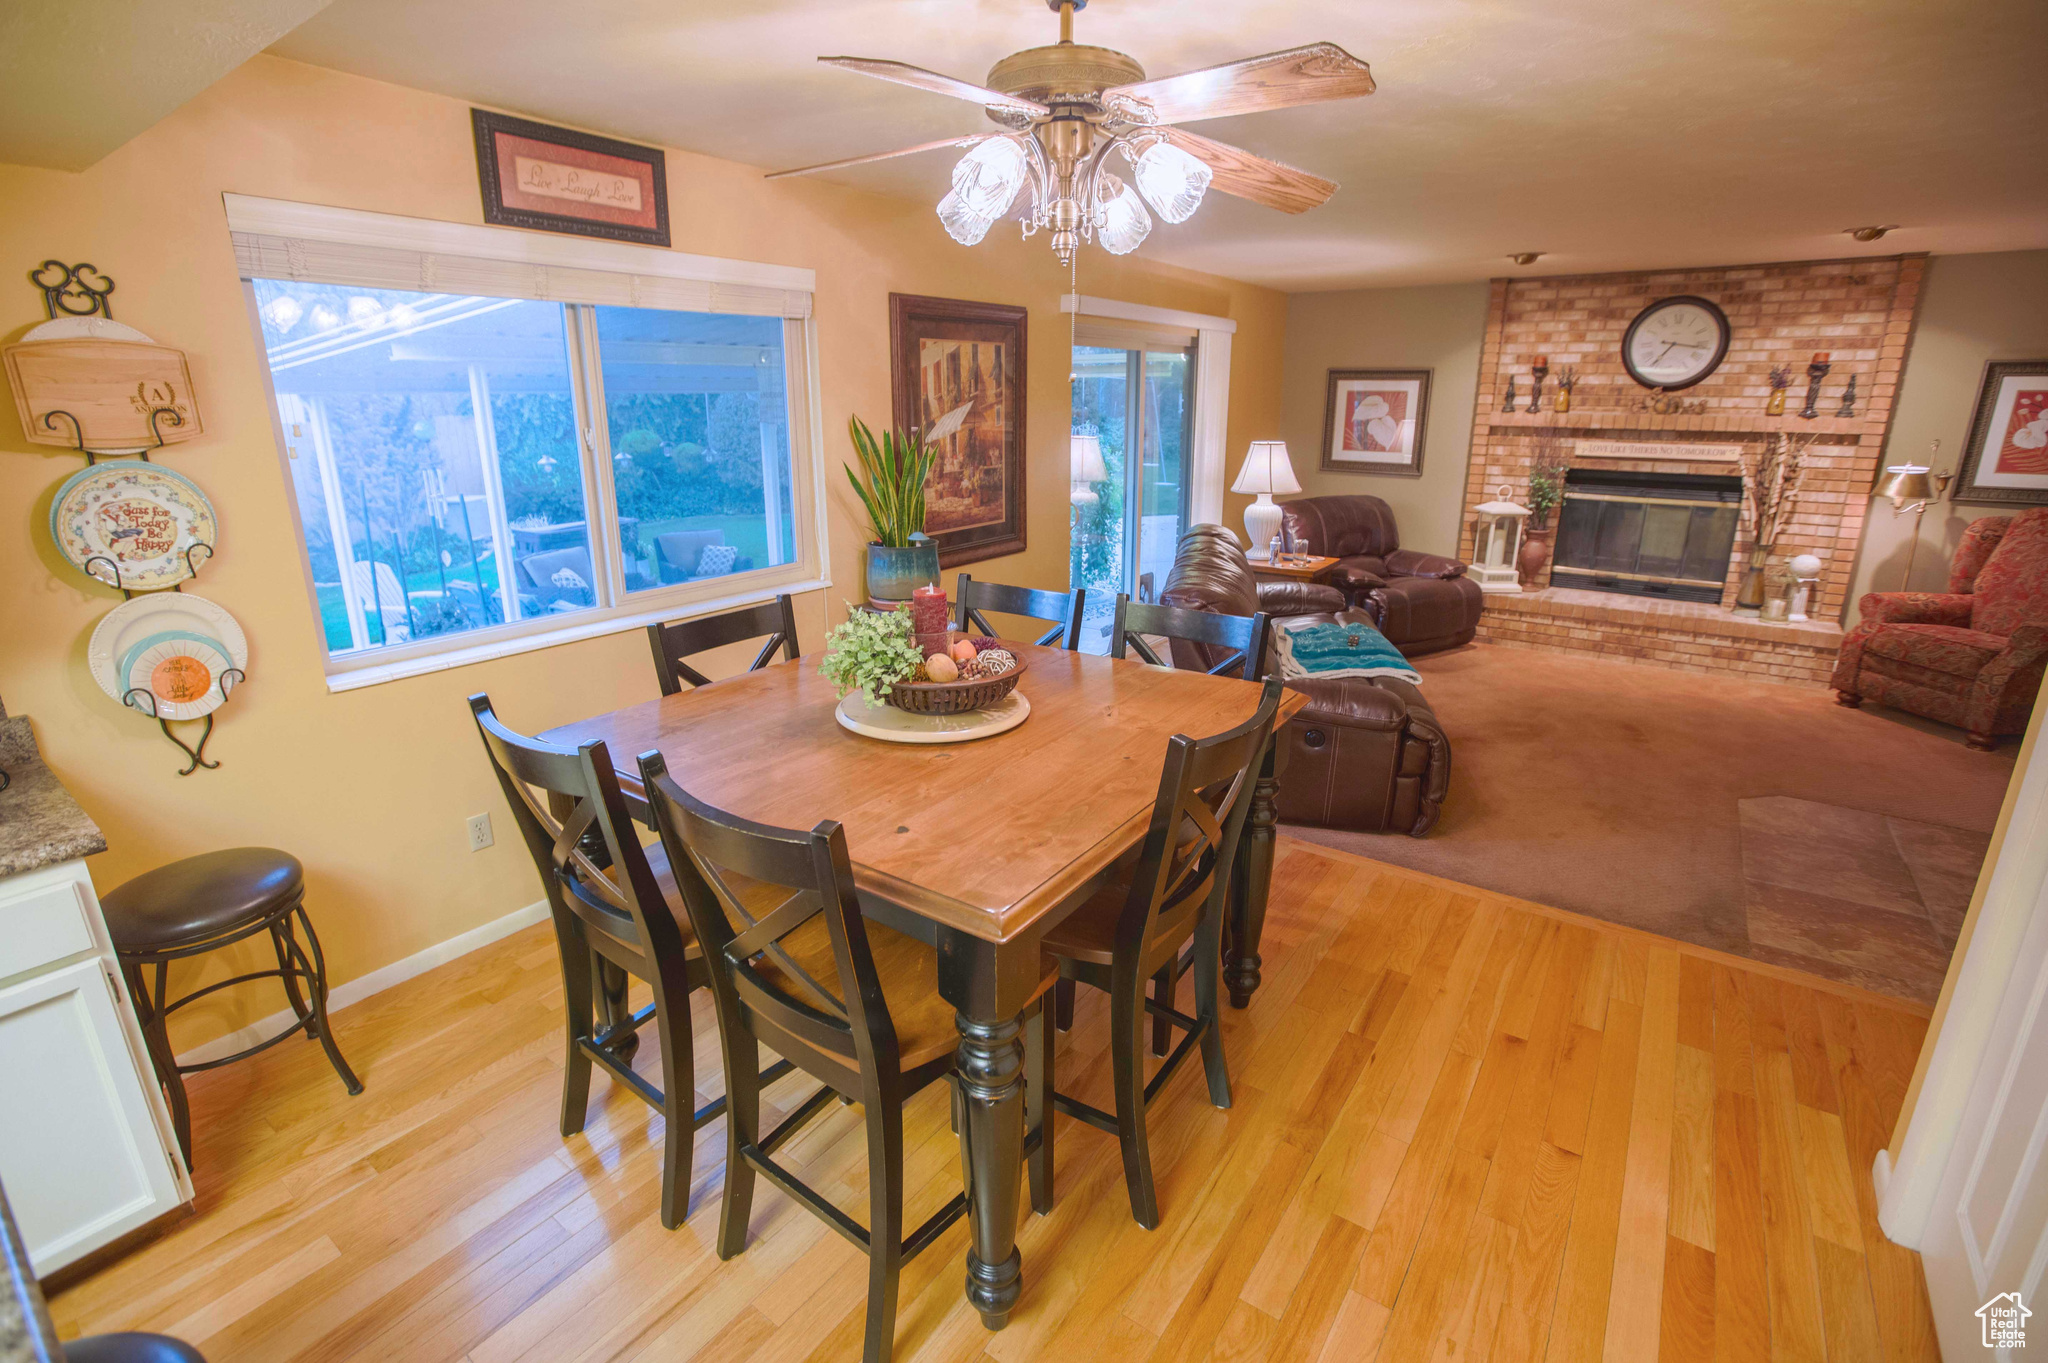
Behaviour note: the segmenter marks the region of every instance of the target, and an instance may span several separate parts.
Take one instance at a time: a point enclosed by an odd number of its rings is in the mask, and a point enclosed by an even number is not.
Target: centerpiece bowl
[[[988,708],[1006,699],[1015,688],[1029,665],[1019,657],[1011,668],[993,676],[944,682],[897,682],[892,684],[885,699],[887,704],[910,713],[930,715],[952,715]]]

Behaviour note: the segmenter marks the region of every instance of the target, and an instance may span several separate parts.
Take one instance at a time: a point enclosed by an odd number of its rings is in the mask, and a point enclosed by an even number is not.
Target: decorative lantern
[[[1529,509],[1510,500],[1511,487],[1502,484],[1497,490],[1497,499],[1481,505],[1476,509],[1480,517],[1475,540],[1476,557],[1481,560],[1470,567],[1469,574],[1485,593],[1516,593],[1522,590],[1516,564]]]

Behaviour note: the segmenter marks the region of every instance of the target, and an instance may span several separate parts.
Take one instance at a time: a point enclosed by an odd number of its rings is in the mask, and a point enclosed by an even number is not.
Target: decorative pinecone
[[[995,649],[1000,649],[1000,641],[990,636],[975,636],[971,640],[978,653],[984,651]]]
[[[978,653],[965,670],[979,680],[1002,675],[1016,666],[1015,656],[1003,648],[992,648]]]

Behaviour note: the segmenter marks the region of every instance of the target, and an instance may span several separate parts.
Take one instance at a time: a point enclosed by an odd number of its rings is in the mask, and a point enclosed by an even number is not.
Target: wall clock
[[[1642,310],[1628,326],[1622,341],[1622,360],[1629,375],[1642,386],[1669,391],[1692,387],[1713,373],[1722,364],[1730,344],[1730,324],[1724,312],[1713,302],[1703,297],[1684,295],[1659,299]]]

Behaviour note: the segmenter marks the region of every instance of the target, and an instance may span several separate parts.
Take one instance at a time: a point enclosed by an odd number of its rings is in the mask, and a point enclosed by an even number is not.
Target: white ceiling
[[[1228,6],[1157,0],[1097,0],[1077,18],[1077,39],[1127,51],[1156,76],[1316,40],[1333,40],[1371,64],[1380,92],[1363,100],[1199,123],[1200,132],[1335,178],[1342,187],[1325,207],[1293,218],[1214,193],[1189,224],[1157,227],[1140,255],[1291,290],[1467,280],[1514,272],[1506,253],[1544,251],[1537,273],[1926,251],[1961,252],[2048,247],[2048,2],[2023,0],[1240,0]],[[521,0],[336,0],[271,49],[289,57],[589,128],[776,169],[876,151],[989,127],[977,107],[814,64],[818,54],[890,57],[979,82],[999,56],[1056,39],[1056,19],[1040,0]],[[941,152],[835,173],[836,182],[934,203],[946,185],[950,157]],[[1841,229],[1869,223],[1902,224],[1880,244],[1855,244]]]

